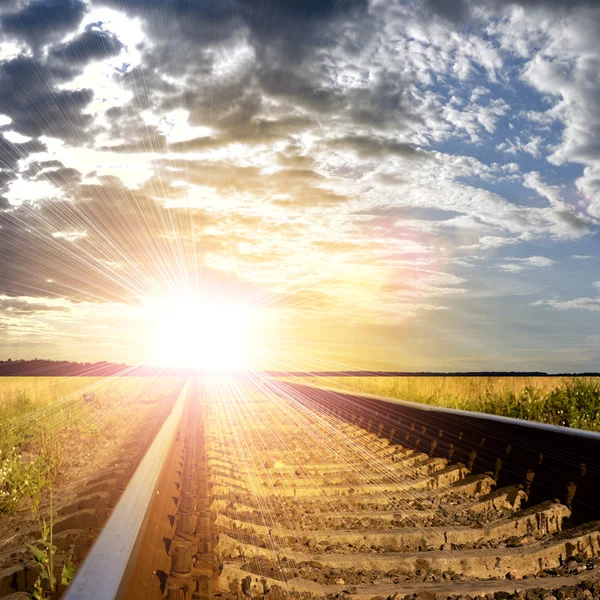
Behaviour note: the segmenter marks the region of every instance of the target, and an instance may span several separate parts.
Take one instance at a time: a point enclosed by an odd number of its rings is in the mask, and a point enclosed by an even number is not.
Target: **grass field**
[[[107,377],[0,377],[0,513],[11,513],[27,499],[35,511],[43,490],[52,484],[68,457],[63,451],[65,436],[76,437],[84,445],[93,445],[96,438],[107,433],[114,424],[135,409],[137,403],[150,396],[156,397],[170,393],[178,383],[177,378]],[[93,394],[93,399],[84,400],[84,395]]]
[[[368,393],[434,405],[474,411],[590,430],[600,431],[600,378],[520,377],[307,377],[302,380],[310,385],[333,387],[338,389]]]

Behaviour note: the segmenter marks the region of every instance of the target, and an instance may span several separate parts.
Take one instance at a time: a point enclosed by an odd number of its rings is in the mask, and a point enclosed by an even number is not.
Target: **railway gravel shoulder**
[[[110,430],[110,437],[92,440],[85,452],[88,456],[69,464],[53,486],[53,542],[57,549],[54,561],[56,568],[55,576],[60,580],[60,569],[70,555],[76,568],[83,561],[93,542],[114,508],[127,484],[163,421],[172,409],[178,391],[175,387],[170,394],[130,403],[120,410],[121,421],[117,419]],[[38,576],[39,569],[25,543],[34,543],[41,538],[42,523],[50,521],[50,500],[46,497],[41,503],[36,514],[26,511],[3,519],[4,536],[0,540],[0,598],[14,598],[23,593],[27,598]],[[58,595],[65,589],[59,586]],[[115,419],[120,416],[115,410]]]

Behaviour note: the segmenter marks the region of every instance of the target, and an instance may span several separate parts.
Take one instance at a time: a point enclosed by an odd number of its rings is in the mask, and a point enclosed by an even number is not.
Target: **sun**
[[[250,347],[250,328],[249,309],[241,304],[222,302],[208,302],[193,298],[169,299],[151,303],[153,316],[152,364],[171,367],[180,367],[216,371],[244,369],[248,367]]]

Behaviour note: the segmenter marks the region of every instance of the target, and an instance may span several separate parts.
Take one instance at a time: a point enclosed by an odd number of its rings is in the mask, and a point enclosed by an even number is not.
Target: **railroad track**
[[[600,524],[589,517],[600,514],[600,494],[596,495],[600,440],[598,435],[414,405],[263,380],[199,379],[190,381],[64,597],[68,600],[122,598],[133,599],[336,598],[377,599],[425,598],[600,598]]]

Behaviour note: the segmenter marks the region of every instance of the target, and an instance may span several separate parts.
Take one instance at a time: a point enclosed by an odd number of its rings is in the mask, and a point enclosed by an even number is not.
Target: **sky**
[[[161,364],[194,363],[196,353],[206,364],[213,352],[243,351],[247,366],[276,369],[520,370],[577,371],[600,370],[600,36],[600,6],[585,0],[520,1],[400,0],[154,0],[43,0],[0,3],[0,359],[43,358]]]

